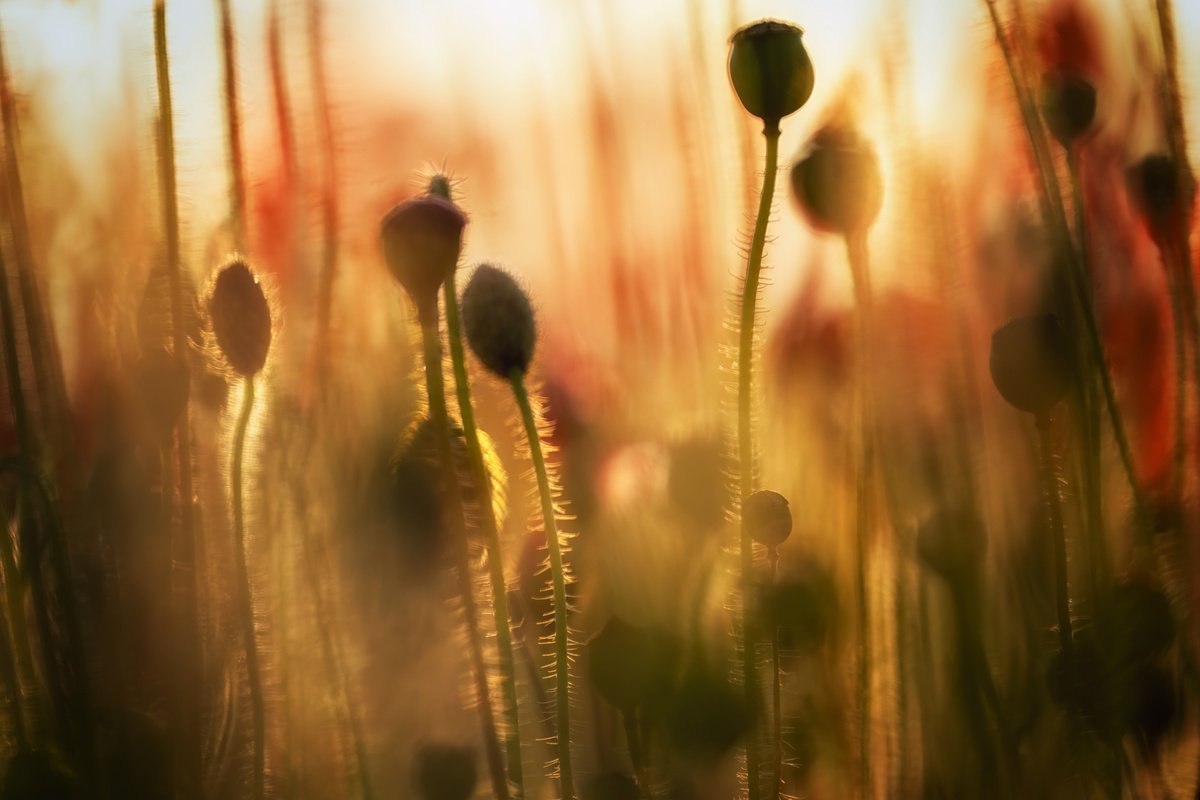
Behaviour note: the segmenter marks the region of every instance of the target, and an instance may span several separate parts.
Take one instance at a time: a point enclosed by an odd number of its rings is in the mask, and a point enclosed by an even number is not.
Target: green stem
[[[737,420],[740,504],[753,493],[756,483],[752,403],[756,306],[766,235],[778,169],[779,126],[775,123],[766,123],[763,133],[766,145],[764,174],[757,215],[742,290],[738,356],[738,415]],[[741,525],[740,556],[742,605],[741,623],[742,639],[742,661],[745,695],[748,708],[757,709],[760,704],[756,658],[756,637],[749,613],[753,595],[753,559],[754,545],[749,530]],[[746,740],[746,767],[749,800],[758,800],[760,793],[760,759],[758,737],[753,732]]]
[[[555,655],[557,742],[562,800],[573,800],[574,792],[570,747],[569,648],[565,574],[553,498],[539,434],[527,391],[523,374],[514,371],[509,380],[521,415],[535,470],[545,533],[550,559],[555,621]]]
[[[502,686],[503,713],[507,728],[504,736],[509,778],[516,800],[521,800],[525,795],[515,664],[508,606],[508,596],[498,524],[492,500],[492,485],[484,459],[475,417],[463,343],[459,313],[455,274],[451,272],[447,277],[444,289],[447,329],[459,411],[473,480],[475,484],[480,516],[487,545],[498,655]]]
[[[452,544],[456,561],[458,587],[468,630],[468,636],[486,752],[494,793],[497,800],[508,800],[509,792],[504,766],[504,759],[499,746],[478,618],[478,611],[472,583],[461,493],[453,452],[442,371],[442,353],[435,302],[432,313],[427,309],[421,313],[421,327],[424,350],[424,364],[430,414],[438,438],[445,486],[449,503],[447,519],[451,520]]]
[[[245,252],[245,197],[244,164],[241,137],[241,128],[237,80],[236,49],[230,0],[218,0],[222,54],[223,97],[225,102],[226,129],[229,151],[229,210],[235,250]]]
[[[778,800],[783,784],[782,768],[783,762],[781,683],[781,671],[779,637],[779,627],[776,621],[772,618],[770,641],[773,679],[772,684],[772,720],[773,772],[772,786],[769,795],[773,800]],[[768,548],[768,558],[770,569],[770,580],[772,587],[776,585],[779,556],[777,546]]]
[[[324,174],[322,190],[322,257],[318,299],[315,349],[319,368],[323,368],[327,357],[329,330],[331,322],[334,281],[337,272],[339,243],[338,232],[339,211],[338,204],[336,150],[328,92],[323,41],[323,17],[322,0],[309,0],[309,44],[315,107],[323,158]]]
[[[255,385],[253,376],[246,376],[243,381],[242,406],[236,423],[232,448],[231,490],[235,544],[235,562],[239,610],[242,622],[247,673],[252,710],[253,740],[254,754],[253,773],[254,799],[263,800],[265,793],[265,705],[259,665],[259,659],[246,548],[243,491],[244,487],[243,476],[245,443],[247,431],[254,407]]]
[[[1041,491],[1045,508],[1046,520],[1054,550],[1054,572],[1056,592],[1056,599],[1060,644],[1065,663],[1069,665],[1073,642],[1068,579],[1066,538],[1062,515],[1059,487],[1059,470],[1056,463],[1050,427],[1050,417],[1046,414],[1038,414],[1036,424],[1039,437],[1040,473]]]

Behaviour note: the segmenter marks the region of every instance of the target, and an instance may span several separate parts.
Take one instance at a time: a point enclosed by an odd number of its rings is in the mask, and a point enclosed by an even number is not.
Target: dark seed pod
[[[740,692],[723,679],[698,668],[693,668],[682,680],[668,701],[665,719],[666,730],[670,743],[681,756],[700,764],[710,764],[722,757],[731,749],[753,728],[753,717]]]
[[[1070,386],[1073,372],[1072,348],[1069,340],[1055,316],[1046,314],[1016,318],[994,332],[991,343],[990,370],[994,384],[1004,399],[1019,410],[1039,415],[1046,413],[1063,398]]]
[[[472,796],[477,782],[476,752],[472,747],[437,744],[426,744],[417,751],[414,767],[414,777],[419,796],[424,800],[466,800]]]
[[[640,795],[636,782],[630,777],[620,772],[610,771],[593,777],[584,784],[582,794],[583,800],[639,800]]]
[[[986,532],[981,521],[973,512],[957,509],[946,509],[937,512],[920,526],[917,538],[917,554],[925,565],[944,579],[960,585],[968,585],[976,580],[987,548]]]
[[[760,490],[747,497],[742,508],[742,528],[757,542],[771,548],[777,547],[787,540],[791,532],[793,523],[788,501],[782,494],[768,490]]]
[[[793,195],[811,225],[816,229],[845,236],[864,233],[874,223],[882,204],[882,182],[877,158],[871,146],[854,131],[828,126],[816,135],[807,154],[793,166],[790,176]]]
[[[729,60],[729,76],[738,99],[748,112],[763,120],[767,129],[777,128],[780,121],[803,106],[811,95],[814,84],[813,66],[802,41],[803,30],[792,24],[774,20],[763,20],[740,29],[732,36]]]
[[[139,360],[136,370],[136,379],[140,396],[149,421],[156,433],[163,437],[170,435],[187,403],[189,392],[189,377],[186,365],[163,348],[155,348]]]
[[[1069,147],[1091,127],[1096,112],[1096,91],[1094,86],[1081,76],[1072,73],[1054,72],[1045,77],[1041,90],[1040,109],[1047,127],[1063,147]]]
[[[536,342],[536,328],[532,306],[527,295],[508,273],[494,266],[483,264],[476,269],[462,297],[462,317],[466,338],[472,350],[487,369],[499,377],[509,380],[514,374],[525,375],[532,360]]]
[[[1174,159],[1166,154],[1150,154],[1127,170],[1126,179],[1131,199],[1148,226],[1158,245],[1163,247],[1180,226],[1185,226],[1191,214],[1195,195],[1195,181],[1189,168],[1182,176]]]
[[[243,376],[253,376],[264,367],[271,340],[271,311],[262,287],[257,278],[244,261],[236,257],[220,270],[214,282],[208,305],[216,340],[230,367]]]
[[[465,214],[448,199],[431,194],[404,201],[393,208],[381,221],[381,236],[387,267],[412,298],[423,324],[436,318],[438,293],[447,276],[456,269],[462,248],[463,234],[467,221]]]
[[[663,688],[669,668],[669,659],[665,642],[650,629],[631,625],[614,616],[588,644],[588,673],[592,685],[603,699],[621,711],[631,711],[648,702]]]

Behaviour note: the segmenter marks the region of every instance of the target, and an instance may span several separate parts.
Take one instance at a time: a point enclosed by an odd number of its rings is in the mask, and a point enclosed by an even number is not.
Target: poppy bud
[[[737,97],[747,111],[763,120],[766,129],[777,129],[779,121],[802,107],[812,93],[814,82],[813,66],[802,41],[803,31],[795,25],[775,20],[763,20],[740,29],[732,36],[729,60],[729,75]]]
[[[747,496],[742,508],[742,528],[756,541],[770,548],[779,547],[788,537],[792,529],[792,517],[787,499],[776,491],[762,490]]]
[[[1062,399],[1070,386],[1073,367],[1071,344],[1055,316],[1047,314],[1017,318],[995,331],[992,338],[990,361],[990,371],[994,384],[1004,399],[1019,410],[1038,415],[1045,414]]]
[[[1096,108],[1096,91],[1093,85],[1080,75],[1063,72],[1052,72],[1044,78],[1041,94],[1040,110],[1048,128],[1063,147],[1068,147],[1088,130],[1094,119]]]
[[[664,642],[649,629],[631,625],[614,616],[588,644],[588,669],[591,683],[601,697],[616,708],[626,712],[634,710],[654,697],[665,682],[669,669],[667,649]]]
[[[214,282],[208,305],[216,340],[228,363],[236,372],[247,377],[255,375],[263,368],[271,342],[271,314],[268,302],[258,279],[243,260],[236,258],[220,270]]]
[[[415,759],[414,774],[419,796],[424,800],[466,800],[473,795],[477,780],[476,753],[472,747],[437,744],[426,744],[418,752]]]
[[[412,298],[422,323],[429,322],[436,318],[438,293],[447,276],[455,269],[462,250],[463,232],[467,223],[466,215],[448,199],[431,194],[404,201],[393,208],[383,219],[381,225],[381,238],[388,268]]]
[[[532,306],[526,294],[508,272],[484,263],[476,269],[462,297],[462,317],[466,338],[472,350],[487,369],[503,379],[510,379],[514,374],[525,375],[532,360],[536,339],[536,328]]]
[[[793,166],[790,177],[793,195],[812,226],[817,229],[846,236],[865,232],[877,218],[882,202],[882,185],[877,158],[872,148],[853,131],[828,127],[819,132],[814,139],[808,154]]]
[[[1190,170],[1182,177],[1174,159],[1167,154],[1150,154],[1128,169],[1126,177],[1128,189],[1133,203],[1147,224],[1157,244],[1161,247],[1187,222],[1191,215],[1195,192],[1195,183]]]

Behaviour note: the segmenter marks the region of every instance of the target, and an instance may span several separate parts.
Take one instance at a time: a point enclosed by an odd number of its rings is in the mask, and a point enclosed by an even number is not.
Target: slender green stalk
[[[509,790],[505,775],[504,760],[499,744],[478,619],[479,615],[472,584],[460,486],[454,459],[442,371],[442,351],[436,312],[431,319],[423,318],[421,327],[424,350],[424,363],[430,416],[438,437],[444,480],[449,501],[449,511],[453,518],[451,537],[457,564],[458,587],[465,616],[486,752],[494,793],[497,800],[508,800]]]
[[[235,544],[235,562],[239,610],[243,628],[244,646],[252,712],[254,758],[253,767],[253,798],[263,800],[265,793],[265,704],[259,664],[259,658],[246,549],[243,492],[244,486],[243,477],[245,440],[254,405],[255,395],[255,384],[253,376],[246,376],[243,381],[242,406],[237,419],[232,446],[231,479],[231,491]]]
[[[509,380],[520,412],[534,465],[550,562],[554,605],[556,662],[555,667],[556,689],[557,746],[559,759],[560,793],[562,800],[571,800],[575,797],[570,748],[571,730],[570,725],[568,616],[566,598],[566,583],[555,508],[539,433],[530,402],[523,374],[514,371]]]
[[[16,656],[19,646],[11,632],[7,614],[0,614],[0,678],[11,701],[11,719],[14,739],[19,751],[29,746],[23,710],[23,698]],[[3,575],[6,593],[9,588],[7,584],[16,579],[15,573],[4,570]],[[8,531],[1,531],[0,538],[3,542],[0,547],[7,550],[9,546]],[[10,508],[0,508],[0,519],[8,520],[10,516]],[[7,554],[3,561],[9,561]]]
[[[1036,425],[1039,436],[1040,480],[1047,526],[1052,539],[1055,558],[1054,569],[1055,573],[1056,599],[1060,644],[1065,664],[1070,664],[1069,658],[1073,648],[1073,641],[1067,566],[1067,552],[1065,531],[1063,523],[1059,487],[1059,471],[1055,458],[1048,414],[1042,414],[1037,416]]]
[[[768,795],[775,800],[778,800],[783,784],[782,770],[783,766],[783,755],[781,701],[781,672],[779,638],[779,627],[776,620],[772,619],[770,642],[773,679],[772,684],[772,733],[773,755],[773,774],[772,787]],[[769,547],[768,552],[768,559],[770,567],[770,579],[772,587],[776,584],[779,555],[777,547]]]
[[[776,123],[763,129],[766,146],[764,174],[757,215],[742,289],[738,357],[738,406],[737,429],[738,441],[740,506],[754,491],[757,477],[753,425],[752,400],[756,307],[766,234],[775,187],[778,168],[779,127]],[[746,526],[741,526],[740,557],[742,604],[742,662],[745,696],[749,708],[757,709],[760,704],[756,657],[756,635],[750,616],[750,607],[754,593],[753,572],[753,540]],[[746,765],[749,800],[758,800],[761,790],[759,742],[752,732],[747,738]]]
[[[516,800],[521,800],[525,793],[514,655],[500,537],[492,499],[491,481],[485,463],[476,423],[466,362],[459,313],[455,274],[450,272],[444,286],[444,295],[448,338],[460,416],[473,480],[476,486],[480,516],[487,545],[498,655],[502,686],[502,712],[506,721],[505,742],[509,778]]]
[[[309,45],[315,108],[323,159],[324,174],[322,190],[322,255],[318,299],[315,349],[319,368],[324,366],[327,355],[329,331],[331,322],[333,290],[338,263],[339,243],[339,217],[336,150],[328,90],[323,42],[323,0],[309,0]]]
[[[245,186],[237,76],[236,45],[233,28],[233,18],[230,0],[218,0],[222,54],[223,97],[225,102],[226,129],[229,151],[229,211],[235,249],[240,252],[245,252]]]
[[[200,661],[197,604],[196,546],[192,498],[193,492],[189,404],[185,404],[176,427],[177,478],[179,483],[180,515],[178,534],[171,548],[174,567],[172,585],[178,641],[175,651],[174,678],[179,687],[173,699],[173,715],[179,752],[176,756],[184,771],[180,784],[191,797],[199,790],[202,770],[199,737],[200,730],[198,665]],[[188,345],[180,259],[180,240],[175,161],[173,111],[167,41],[165,0],[156,0],[154,8],[154,40],[159,112],[158,160],[172,323],[172,344],[174,355],[187,368]]]

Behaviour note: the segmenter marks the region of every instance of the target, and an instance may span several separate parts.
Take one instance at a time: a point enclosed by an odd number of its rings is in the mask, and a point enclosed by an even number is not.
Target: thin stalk
[[[639,726],[639,714],[634,711],[627,711],[621,713],[632,764],[638,788],[638,793],[641,800],[649,800],[652,796],[652,790],[644,747]]]
[[[245,222],[245,183],[237,77],[236,46],[230,0],[218,0],[222,54],[223,97],[225,105],[226,134],[229,150],[229,205],[230,219],[235,249],[240,252],[245,252],[246,227]]]
[[[778,800],[783,784],[782,768],[783,764],[781,681],[782,677],[780,660],[779,627],[776,621],[772,618],[770,642],[773,679],[772,684],[772,716],[773,776],[772,787],[768,795],[774,800]],[[770,582],[772,587],[776,585],[779,558],[778,547],[769,547],[768,552],[768,559],[770,570]]]
[[[235,543],[235,562],[239,611],[242,621],[247,674],[251,698],[254,754],[253,771],[254,799],[263,800],[265,793],[265,705],[259,663],[259,658],[246,549],[243,492],[244,487],[243,478],[245,439],[254,407],[255,385],[253,376],[246,376],[243,381],[242,406],[236,423],[232,448],[231,489]]]
[[[778,147],[780,132],[777,122],[766,124],[763,131],[766,147],[764,174],[757,215],[742,289],[738,357],[738,414],[737,423],[740,493],[740,507],[753,492],[756,484],[756,472],[752,406],[753,371],[756,312],[760,276],[767,229],[778,170]],[[756,657],[756,635],[748,611],[754,594],[753,575],[754,542],[746,526],[741,526],[740,557],[742,604],[741,623],[742,639],[742,664],[746,702],[749,708],[757,709],[760,704]],[[758,800],[761,791],[759,746],[757,736],[752,733],[746,742],[746,767],[749,800]]]
[[[1047,526],[1051,535],[1055,558],[1054,571],[1056,591],[1056,603],[1061,650],[1066,664],[1070,664],[1073,642],[1068,579],[1066,538],[1062,515],[1059,485],[1060,477],[1050,430],[1050,417],[1046,414],[1038,414],[1036,424],[1039,436],[1040,480]]]
[[[473,589],[463,515],[463,505],[451,439],[442,371],[442,351],[436,312],[430,315],[423,315],[421,327],[424,352],[424,363],[430,416],[438,436],[444,481],[449,501],[447,520],[453,518],[451,538],[456,560],[458,587],[466,621],[485,747],[494,793],[497,800],[509,800],[509,789],[505,775],[504,760],[499,744],[478,619],[479,615]]]
[[[867,245],[865,231],[846,234],[847,255],[856,298],[857,346],[855,391],[858,414],[859,457],[857,466],[855,523],[856,561],[855,581],[861,653],[857,674],[857,684],[860,720],[859,741],[859,762],[862,797],[869,797],[871,785],[870,757],[871,715],[870,669],[871,665],[870,614],[867,584],[867,567],[873,485],[874,440],[871,417],[870,368],[869,364],[871,291]]]
[[[523,374],[514,372],[509,379],[523,422],[536,475],[544,527],[550,559],[555,621],[556,661],[555,665],[557,730],[556,734],[562,800],[571,800],[575,797],[570,751],[569,652],[565,573],[556,519],[556,513],[540,438],[530,402]]]
[[[323,157],[324,172],[322,202],[322,257],[318,297],[316,339],[315,347],[318,367],[323,368],[327,355],[329,331],[331,321],[333,291],[338,262],[339,242],[338,230],[339,222],[336,152],[328,89],[323,41],[323,11],[322,0],[309,0],[309,45],[316,118]]]
[[[1069,244],[1069,231],[1053,165],[1049,157],[1045,134],[1037,117],[1037,111],[1029,90],[1023,84],[1012,47],[1007,38],[994,0],[984,0],[1000,48],[1012,83],[1039,177],[1039,203],[1045,223],[1054,231],[1062,244]],[[1115,392],[1095,317],[1079,262],[1073,248],[1065,247],[1070,262],[1066,277],[1082,313],[1087,343],[1094,361],[1104,367],[1098,370],[1106,406],[1123,467],[1138,511],[1144,513],[1148,507],[1142,492]]]
[[[444,293],[448,339],[460,416],[473,480],[476,486],[480,517],[488,549],[488,560],[493,603],[497,649],[502,686],[502,712],[506,722],[505,741],[509,778],[516,800],[521,800],[525,793],[523,773],[515,664],[508,606],[508,597],[498,525],[492,500],[491,481],[485,464],[476,423],[462,337],[455,275],[452,271],[445,280]]]
[[[176,652],[177,679],[183,687],[173,701],[180,752],[177,756],[184,771],[181,786],[192,787],[191,796],[198,790],[201,778],[199,688],[196,672],[200,659],[196,590],[196,569],[189,403],[185,404],[175,430],[180,504],[180,520],[177,538],[172,545],[173,562],[172,589],[179,643]],[[167,43],[165,0],[156,0],[154,8],[154,33],[159,112],[158,161],[171,307],[173,353],[187,369],[188,347],[180,258],[180,240],[175,161],[173,112]]]

